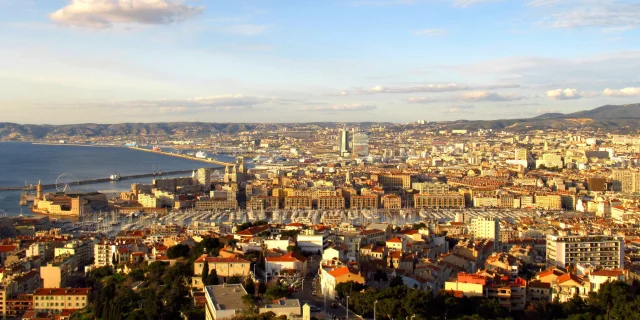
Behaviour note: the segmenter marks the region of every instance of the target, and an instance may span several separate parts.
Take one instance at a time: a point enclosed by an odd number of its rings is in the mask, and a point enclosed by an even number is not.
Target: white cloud
[[[601,27],[616,28],[619,30],[629,30],[640,26],[640,4],[636,3],[628,3],[620,1],[601,1],[592,6],[579,5],[568,11],[554,14],[547,18],[539,22],[541,25],[559,28]]]
[[[612,97],[640,97],[640,87],[628,87],[622,89],[616,90],[618,89],[612,89],[608,88],[603,91],[603,95],[605,96]]]
[[[579,91],[576,89],[571,88],[568,88],[564,89],[560,89],[550,90],[546,92],[546,96],[550,99],[555,100],[569,100],[580,99],[584,97],[583,93]]]
[[[528,1],[527,6],[538,7],[555,5],[560,3],[564,0],[533,0],[529,2]]]
[[[454,6],[461,7],[467,7],[478,4],[491,2],[502,1],[500,0],[454,0],[453,2]]]
[[[456,106],[453,106],[447,109],[443,110],[444,113],[463,113],[470,114],[475,113],[471,110],[475,109],[475,106],[473,105],[460,105]]]
[[[239,95],[221,95],[217,96],[209,96],[184,99],[168,99],[146,100],[122,101],[116,101],[108,103],[88,103],[82,105],[92,107],[104,107],[125,110],[132,110],[140,112],[167,114],[174,113],[192,113],[210,111],[228,111],[245,110],[253,108],[254,106],[272,102],[277,102],[275,98],[258,97]]]
[[[449,32],[447,30],[443,29],[424,29],[422,30],[418,30],[414,31],[415,36],[416,35],[423,36],[438,36],[445,35]]]
[[[429,92],[446,92],[466,90],[470,88],[467,86],[461,85],[454,83],[448,84],[433,84],[419,85],[403,87],[399,87],[391,88],[378,85],[370,89],[366,89],[356,90],[355,94],[365,94],[388,93],[406,93]]]
[[[205,7],[195,7],[186,5],[177,0],[71,0],[70,4],[50,14],[50,18],[56,22],[66,25],[72,25],[89,28],[108,28],[118,23],[129,24],[167,24],[184,21],[201,13]]]
[[[461,97],[462,100],[471,101],[511,101],[522,100],[526,97],[516,94],[506,94],[493,92],[481,91],[476,91],[474,92],[470,92],[464,93]]]
[[[433,93],[450,92],[485,89],[491,90],[496,89],[505,89],[518,88],[521,86],[514,84],[480,86],[472,86],[453,83],[442,83],[438,84],[423,84],[403,86],[393,87],[387,87],[378,85],[368,89],[359,88],[352,91],[345,90],[337,94],[342,96],[351,95],[364,95],[388,93],[406,94],[409,93]]]
[[[426,104],[435,102],[439,101],[437,99],[428,97],[412,97],[407,99],[407,102],[413,104]]]
[[[377,107],[373,105],[355,104],[340,104],[342,105],[324,106],[320,106],[304,108],[302,110],[316,111],[327,112],[335,112],[358,111],[368,111],[376,109]]]

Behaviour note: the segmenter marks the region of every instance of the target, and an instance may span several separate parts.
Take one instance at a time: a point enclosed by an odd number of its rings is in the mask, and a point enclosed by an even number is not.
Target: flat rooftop
[[[242,300],[242,296],[246,295],[247,293],[244,288],[241,284],[225,284],[221,285],[206,286],[207,295],[208,294],[212,301],[216,310],[242,310],[245,306]]]
[[[284,300],[280,300],[276,303],[272,304],[266,304],[263,308],[269,309],[286,308],[295,307],[300,308],[300,301],[297,299],[282,299]]]

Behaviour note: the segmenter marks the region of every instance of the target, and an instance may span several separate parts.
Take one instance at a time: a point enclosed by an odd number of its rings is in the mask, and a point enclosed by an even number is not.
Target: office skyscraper
[[[364,133],[361,132],[353,134],[353,145],[352,143],[353,151],[354,155],[359,156],[368,156],[369,154],[369,137],[367,133]]]
[[[340,146],[340,155],[342,156],[346,155],[350,153],[349,143],[350,133],[346,129],[342,129],[340,133],[340,142],[339,140]]]

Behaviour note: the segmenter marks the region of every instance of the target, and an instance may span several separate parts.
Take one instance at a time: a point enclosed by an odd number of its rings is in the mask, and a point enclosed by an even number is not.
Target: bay
[[[0,187],[24,186],[25,182],[29,184],[37,184],[39,180],[44,184],[53,184],[62,173],[70,173],[79,180],[98,178],[105,178],[117,173],[122,176],[149,173],[156,171],[162,171],[191,170],[203,167],[214,167],[215,165],[199,161],[135,150],[123,147],[111,147],[60,145],[47,145],[12,142],[1,142],[0,147]],[[128,191],[132,183],[151,183],[153,178],[136,179],[79,186],[72,188],[78,191]],[[0,191],[0,213],[4,212],[10,215],[20,214],[22,209],[25,214],[30,213],[28,207],[20,207],[19,202],[21,191]],[[216,159],[227,162],[234,162],[233,157],[222,155],[215,155]]]

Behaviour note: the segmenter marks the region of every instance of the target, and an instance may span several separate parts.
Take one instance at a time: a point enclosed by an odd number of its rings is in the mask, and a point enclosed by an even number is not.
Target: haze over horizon
[[[213,122],[406,122],[421,119],[432,121],[526,118],[549,112],[569,113],[610,104],[640,103],[640,2],[629,0],[330,0],[323,1],[249,0],[219,1],[195,0],[0,0],[0,89],[1,122],[48,124],[196,121]]]

